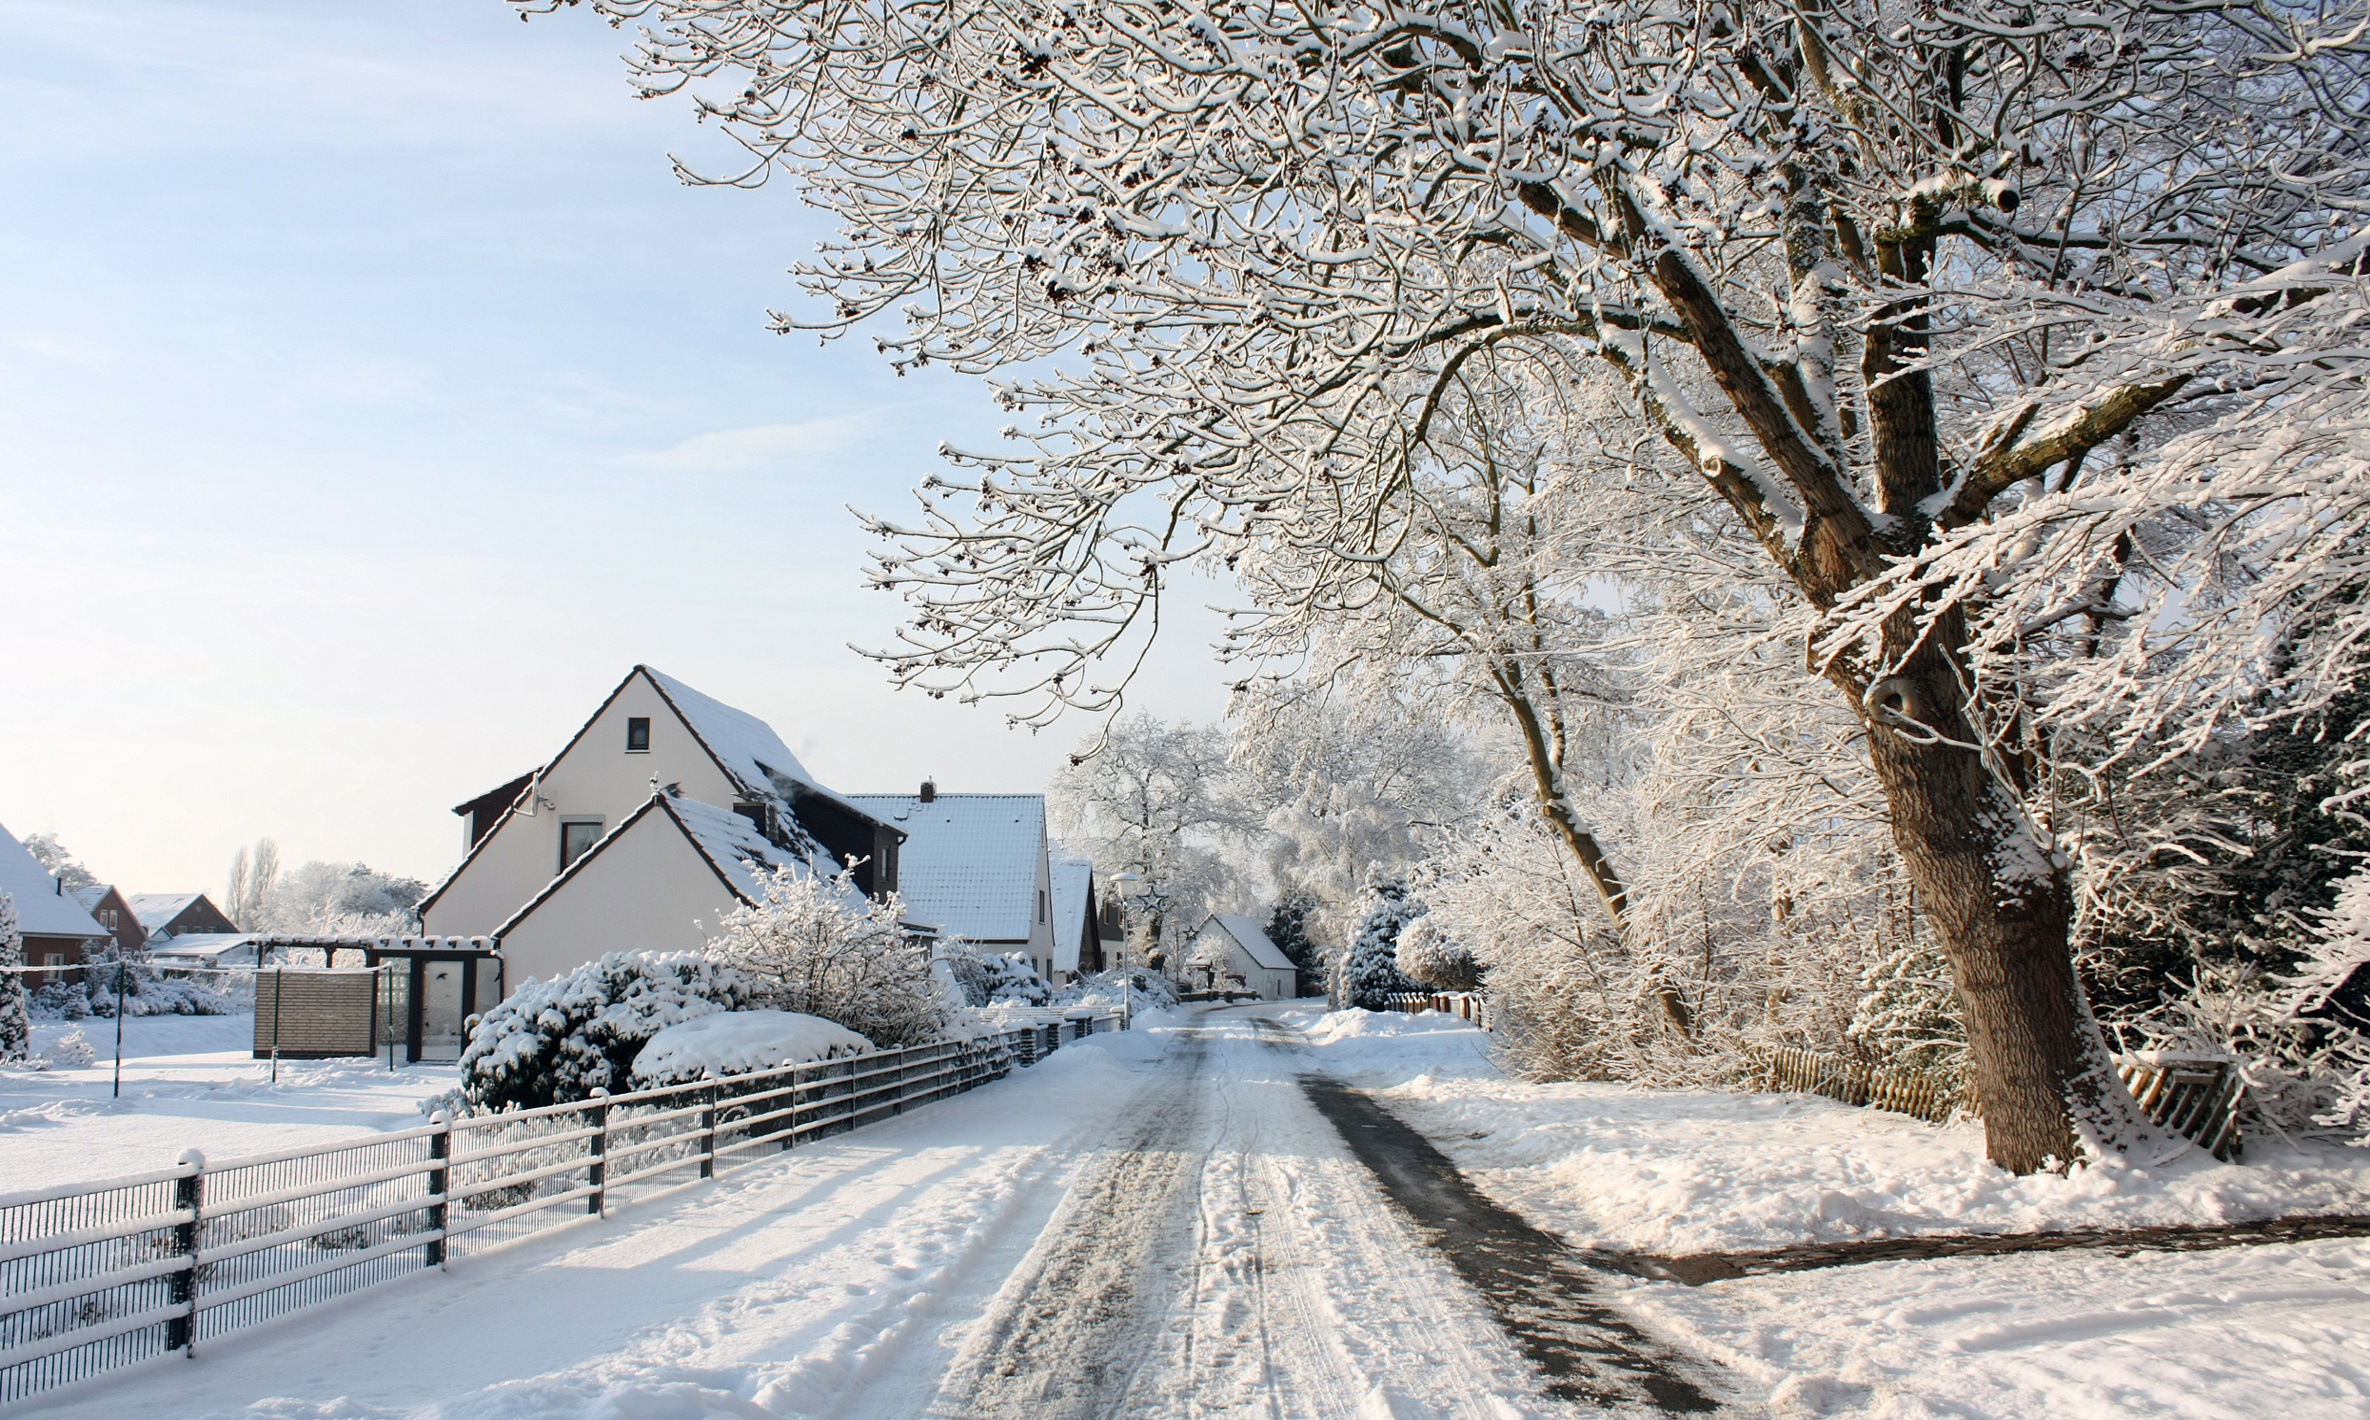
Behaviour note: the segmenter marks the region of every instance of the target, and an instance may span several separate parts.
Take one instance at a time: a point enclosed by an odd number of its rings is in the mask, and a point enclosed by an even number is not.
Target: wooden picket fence
[[[1767,1053],[1760,1087],[1770,1091],[1819,1094],[1846,1104],[1884,1109],[1939,1124],[1978,1112],[1970,1091],[1960,1077],[1948,1072],[1840,1060],[1802,1047],[1782,1047]]]
[[[1391,993],[1385,998],[1387,1009],[1408,1013],[1437,1012],[1456,1015],[1484,1030],[1494,1029],[1486,998],[1477,993],[1465,992],[1435,992],[1431,993]]]
[[[1817,1094],[1846,1104],[1895,1111],[1933,1123],[1981,1116],[1969,1082],[1952,1072],[1839,1060],[1805,1048],[1785,1047],[1766,1052],[1759,1087],[1773,1091]],[[2137,1051],[2116,1059],[2117,1073],[2146,1118],[2201,1145],[2222,1161],[2236,1160],[2243,1150],[2236,1117],[2244,1086],[2234,1062],[2225,1058]]]

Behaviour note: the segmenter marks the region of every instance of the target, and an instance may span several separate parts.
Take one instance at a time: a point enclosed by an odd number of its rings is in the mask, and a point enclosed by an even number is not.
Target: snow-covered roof
[[[1272,970],[1297,970],[1294,962],[1268,938],[1261,925],[1254,919],[1246,916],[1214,913],[1212,920],[1239,943],[1259,967]]]
[[[147,950],[147,955],[152,958],[214,960],[229,954],[242,954],[245,959],[252,960],[256,952],[256,934],[236,933],[187,933]]]
[[[0,825],[0,892],[9,893],[13,898],[21,932],[28,935],[57,936],[93,939],[111,935],[72,897],[62,893],[57,881],[6,828]]]
[[[1097,929],[1086,917],[1093,877],[1093,864],[1089,860],[1065,859],[1052,862],[1050,866],[1052,926],[1054,937],[1053,964],[1056,970],[1074,972],[1078,970],[1088,934]]]
[[[850,795],[860,810],[908,835],[898,854],[898,889],[913,920],[938,926],[944,933],[977,942],[1021,942],[1032,936],[1039,863],[1044,850],[1044,796],[1033,794],[941,794],[924,803],[917,795]]]
[[[131,894],[127,899],[127,904],[145,931],[152,933],[162,930],[205,894],[193,892],[164,894],[156,893]]]
[[[86,911],[95,912],[112,890],[109,885],[100,884],[87,887],[67,890],[66,896],[74,900]]]
[[[724,770],[754,798],[772,795],[792,801],[800,788],[853,808],[848,799],[814,780],[767,722],[716,700],[645,664],[638,668],[665,697]]]
[[[813,871],[813,862],[806,854],[782,848],[768,841],[749,817],[681,796],[664,796],[662,807],[680,823],[686,833],[742,900],[755,903],[762,892],[758,874],[785,865]]]

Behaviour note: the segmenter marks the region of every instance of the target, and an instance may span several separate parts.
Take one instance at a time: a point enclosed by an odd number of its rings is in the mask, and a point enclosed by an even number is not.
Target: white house
[[[926,781],[917,795],[851,795],[855,804],[905,836],[898,853],[897,880],[908,918],[994,954],[1025,953],[1044,979],[1057,985],[1078,970],[1074,957],[1066,969],[1058,962],[1052,910],[1052,882],[1042,794],[942,794]]]
[[[753,880],[741,863],[801,863],[828,872],[850,863],[858,890],[874,895],[897,886],[900,835],[857,804],[814,781],[766,722],[714,700],[647,666],[637,666],[544,767],[455,809],[469,822],[470,846],[460,865],[421,902],[422,933],[439,937],[499,936],[508,988],[556,974],[611,951],[684,950],[702,946],[725,910],[751,896]]]
[[[1203,977],[1198,984],[1208,989],[1226,989],[1235,981],[1268,1001],[1297,997],[1297,967],[1267,936],[1256,920],[1245,916],[1221,914],[1211,916],[1189,941],[1185,966]]]
[[[80,963],[84,949],[105,942],[112,934],[54,878],[6,828],[0,826],[0,891],[12,896],[23,941],[24,959],[27,966],[72,966]],[[44,978],[31,978],[38,985]]]
[[[758,874],[784,865],[829,871],[834,867],[813,848],[769,840],[747,816],[661,790],[594,843],[497,928],[506,980],[549,979],[611,950],[690,951],[704,946],[733,907],[757,902],[761,894]]]

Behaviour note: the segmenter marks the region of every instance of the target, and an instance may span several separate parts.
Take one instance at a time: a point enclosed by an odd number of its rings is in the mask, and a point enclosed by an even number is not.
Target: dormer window
[[[650,721],[648,717],[629,717],[626,723],[626,753],[648,753],[650,748],[649,737]]]

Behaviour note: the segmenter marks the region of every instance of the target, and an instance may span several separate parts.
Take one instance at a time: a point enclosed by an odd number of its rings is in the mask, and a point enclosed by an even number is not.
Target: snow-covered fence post
[[[424,1265],[445,1269],[447,1260],[447,1238],[448,1216],[447,1197],[449,1170],[445,1165],[451,1153],[451,1116],[439,1109],[430,1115],[429,1122],[438,1131],[429,1137],[430,1158],[433,1165],[428,1174],[430,1240],[424,1245]]]
[[[712,1083],[701,1092],[702,1107],[699,1117],[700,1145],[699,1178],[711,1179],[714,1175],[718,1090]]]
[[[608,1139],[608,1089],[595,1086],[590,1092],[590,1116],[595,1132],[588,1141],[589,1156],[587,1213],[596,1215],[605,1212],[605,1158]]]
[[[198,1239],[203,1197],[204,1155],[194,1148],[181,1153],[176,1162],[189,1171],[175,1182],[175,1209],[189,1215],[174,1227],[171,1246],[173,1255],[181,1259],[181,1267],[170,1275],[168,1301],[184,1310],[167,1321],[167,1351],[178,1349],[193,1357],[197,1308]]]

